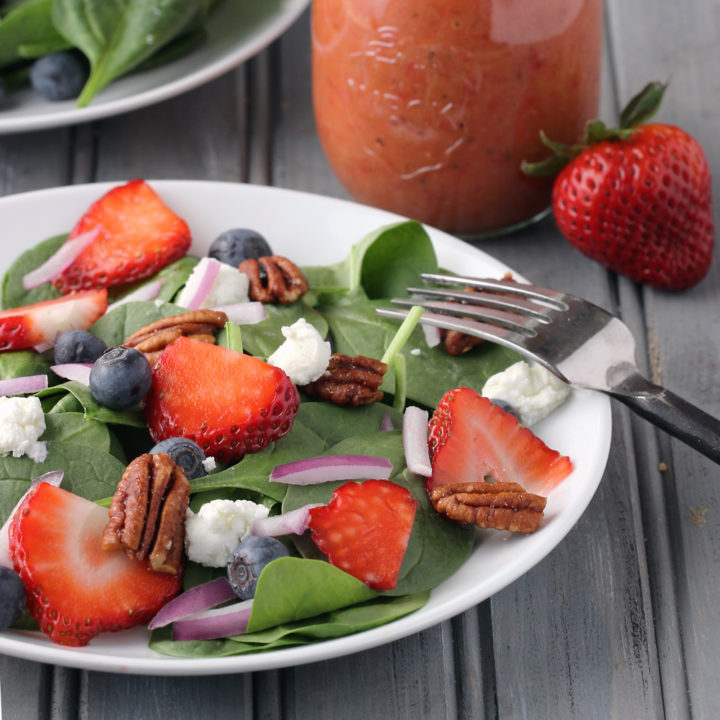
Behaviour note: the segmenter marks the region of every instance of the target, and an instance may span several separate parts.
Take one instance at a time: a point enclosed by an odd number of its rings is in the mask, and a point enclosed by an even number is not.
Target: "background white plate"
[[[36,95],[30,88],[10,93],[7,105],[0,109],[0,134],[32,131],[80,123],[137,109],[178,95],[216,78],[240,64],[267,46],[287,29],[308,5],[310,0],[225,0],[211,15],[206,25],[207,37],[201,45],[183,57],[145,72],[129,75],[113,82],[104,89],[84,108],[75,108],[75,101],[49,102]]]
[[[544,526],[533,535],[518,537],[503,533],[487,533],[467,563],[447,581],[433,590],[429,604],[416,612],[390,624],[355,635],[299,647],[237,657],[188,659],[167,657],[152,653],[147,646],[147,632],[141,628],[97,638],[86,648],[74,649],[54,645],[42,634],[11,631],[0,633],[0,653],[48,663],[105,671],[165,675],[199,675],[263,670],[322,660],[374,647],[423,630],[466,610],[494,594],[534,566],[554,548],[572,528],[589,503],[601,479],[608,455],[611,431],[610,401],[604,395],[575,389],[567,403],[533,429],[547,444],[572,458],[575,470],[549,497]],[[187,181],[149,181],[171,208],[188,221],[194,238],[191,252],[201,255],[220,232],[232,227],[250,227],[266,235],[274,250],[300,264],[327,264],[344,259],[351,245],[375,228],[400,219],[393,214],[344,201],[288,190],[240,184]],[[3,229],[3,241],[0,247],[0,271],[22,250],[46,238],[69,230],[92,202],[117,182],[57,188],[0,198],[0,225]],[[429,228],[441,266],[479,276],[502,276],[509,268],[469,245],[439,231]]]

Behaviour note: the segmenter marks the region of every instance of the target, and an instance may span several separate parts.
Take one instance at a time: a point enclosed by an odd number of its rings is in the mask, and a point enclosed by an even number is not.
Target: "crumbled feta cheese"
[[[202,505],[197,514],[188,508],[186,515],[185,524],[186,537],[185,542],[187,555],[190,560],[209,567],[225,567],[234,548],[249,535],[251,524],[254,520],[267,517],[269,511],[267,507],[248,500],[236,500],[218,499]]]
[[[422,350],[419,348],[414,348],[410,350],[410,354],[414,356],[418,356],[422,355]]]
[[[328,367],[331,353],[330,342],[324,341],[317,330],[302,317],[290,326],[282,327],[282,334],[286,339],[268,359],[268,363],[280,368],[288,375],[292,382],[298,385],[305,385],[319,378]]]
[[[36,462],[43,462],[47,456],[47,448],[46,443],[37,440],[46,429],[44,415],[38,396],[23,397],[17,396],[10,397],[0,396],[0,455],[4,456],[11,452],[14,458],[26,455]]]
[[[202,463],[205,470],[208,473],[212,472],[216,467],[216,462],[214,456],[209,456],[204,459]]]
[[[565,401],[571,391],[569,386],[542,366],[531,366],[523,361],[519,361],[505,370],[490,377],[482,388],[482,395],[488,398],[508,402],[517,412],[523,425],[530,426],[544,418]]]
[[[248,301],[249,280],[247,275],[241,272],[236,268],[209,257],[203,257],[194,268],[185,285],[175,302],[179,305],[185,307],[192,301],[204,276],[211,264],[216,266],[217,274],[208,295],[199,308],[205,308]]]

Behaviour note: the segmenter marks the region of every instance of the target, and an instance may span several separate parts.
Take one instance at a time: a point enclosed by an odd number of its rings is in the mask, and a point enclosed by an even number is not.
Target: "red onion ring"
[[[266,312],[264,306],[261,302],[249,301],[222,305],[213,306],[211,309],[224,312],[227,316],[228,320],[238,325],[254,324],[263,320],[266,316]]]
[[[192,310],[199,309],[208,296],[218,276],[221,266],[220,262],[211,258],[204,258],[205,262],[196,292],[186,305],[187,309]]]
[[[91,230],[69,239],[49,258],[41,265],[28,273],[23,278],[23,289],[29,290],[51,280],[69,267],[84,249],[95,240],[101,229],[100,224]]]
[[[193,615],[184,620],[175,622],[173,629],[173,641],[205,640],[223,638],[242,634],[246,631],[252,607],[253,600],[249,599],[225,607],[211,609]]]
[[[68,380],[73,380],[89,386],[89,382],[90,372],[92,368],[92,364],[88,363],[64,363],[53,365],[49,368],[58,376]]]
[[[47,388],[48,386],[48,378],[46,374],[39,374],[3,380],[0,380],[0,395],[5,396],[25,394],[31,394]]]
[[[148,628],[151,630],[162,627],[237,597],[226,577],[220,577],[190,589],[177,596],[162,607],[149,623]]]
[[[352,480],[368,478],[389,480],[392,470],[392,464],[386,458],[361,455],[321,456],[300,460],[277,466],[273,469],[269,477],[270,481],[296,485],[309,485],[338,480]]]
[[[428,412],[416,406],[408,406],[403,415],[403,428],[402,433],[406,464],[409,470],[414,473],[426,477],[430,477],[432,473],[428,447]]]
[[[158,294],[163,284],[163,280],[159,278],[151,282],[145,284],[139,287],[124,297],[114,302],[108,306],[106,313],[128,302],[147,301],[153,300]]]
[[[250,534],[261,536],[275,537],[290,534],[302,535],[308,528],[310,517],[310,509],[322,506],[318,503],[311,503],[294,510],[274,516],[268,516],[264,518],[259,518],[253,521],[250,528]]]

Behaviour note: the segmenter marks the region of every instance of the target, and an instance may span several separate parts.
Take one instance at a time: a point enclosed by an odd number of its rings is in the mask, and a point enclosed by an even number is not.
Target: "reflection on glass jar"
[[[313,100],[318,132],[329,163],[346,189],[356,200],[405,215],[450,231],[467,234],[492,232],[526,221],[545,209],[549,203],[551,182],[528,178],[520,170],[521,160],[535,161],[549,154],[539,141],[540,129],[554,140],[570,143],[580,141],[586,121],[597,115],[602,37],[602,0],[312,0]]]

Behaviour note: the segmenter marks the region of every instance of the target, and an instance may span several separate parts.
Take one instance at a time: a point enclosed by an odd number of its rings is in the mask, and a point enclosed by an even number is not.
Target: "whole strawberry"
[[[554,143],[543,136],[544,143],[556,152],[555,156],[542,163],[523,166],[524,171],[536,176],[556,174],[552,202],[555,220],[561,232],[574,247],[605,266],[638,282],[669,290],[682,290],[697,284],[706,274],[711,263],[714,239],[714,229],[711,202],[711,177],[706,157],[699,143],[681,128],[659,123],[643,124],[657,111],[666,85],[651,82],[622,112],[619,129],[608,129],[600,120],[587,124],[585,144],[570,147]]]

